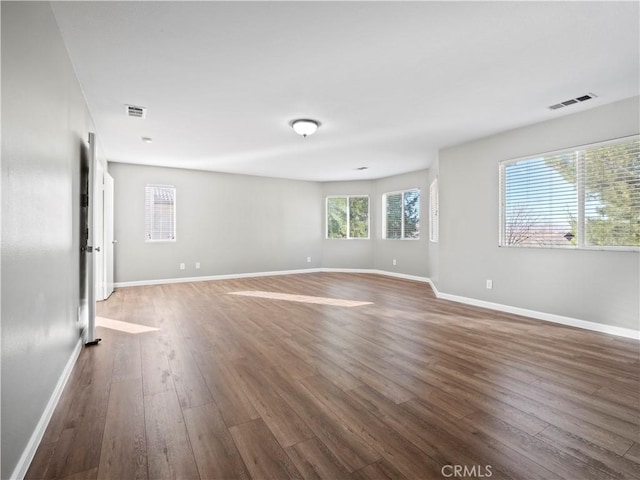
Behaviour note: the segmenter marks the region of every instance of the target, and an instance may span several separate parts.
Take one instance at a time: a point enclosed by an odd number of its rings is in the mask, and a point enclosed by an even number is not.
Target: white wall
[[[109,171],[114,178],[115,196],[115,279],[117,283],[190,277],[291,270],[319,267],[321,263],[322,212],[319,206],[322,201],[321,188],[319,183],[178,169],[109,163]],[[145,242],[144,229],[144,189],[147,184],[174,185],[177,190],[177,229],[175,242]],[[181,262],[186,264],[185,270],[178,269]],[[200,262],[201,268],[196,271],[195,262]],[[307,257],[311,257],[313,262],[307,263]]]
[[[319,183],[115,163],[109,163],[109,170],[115,182],[115,237],[118,241],[115,250],[115,281],[121,283],[231,274],[253,273],[323,267],[327,268],[382,269],[394,272],[426,277],[428,272],[427,231],[428,170],[372,181]],[[417,187],[421,189],[422,234],[419,241],[382,240],[381,235],[381,197],[383,193]],[[324,202],[327,195],[370,195],[371,238],[350,240],[326,239]],[[177,187],[177,242],[144,242],[144,187],[148,184],[168,184]],[[186,263],[186,270],[179,270],[179,263]],[[195,262],[200,262],[201,269],[195,270]],[[391,265],[395,257],[397,266]]]
[[[427,277],[429,272],[428,238],[429,238],[428,223],[429,173],[427,169],[380,179],[376,181],[376,193],[373,204],[373,211],[379,222],[375,232],[374,261],[373,268],[386,271],[422,277]],[[382,239],[382,194],[390,192],[411,189],[420,188],[420,238],[416,240],[402,240]],[[392,259],[396,259],[397,265],[393,265]]]
[[[368,195],[370,199],[370,239],[323,239],[323,267],[336,268],[375,269],[427,278],[429,271],[428,236],[428,190],[429,170],[421,170],[415,172],[369,181],[333,182],[323,183],[323,198],[332,195]],[[382,194],[390,192],[412,189],[420,187],[421,195],[420,203],[421,231],[420,240],[394,240],[382,238]],[[325,211],[323,201],[323,228],[326,228]],[[323,229],[323,238],[327,235]],[[395,258],[396,266],[392,265]]]
[[[639,252],[574,250],[539,248],[498,248],[498,165],[500,161],[639,133],[639,98],[630,99],[514,130],[442,150],[439,157],[440,213],[439,276],[438,289],[445,293],[620,327],[638,330],[640,315],[640,256]],[[485,279],[493,279],[493,291],[485,288]]]
[[[80,338],[81,322],[77,322],[77,311],[80,301],[80,159],[87,160],[87,137],[91,122],[86,105],[49,4],[44,2],[1,2],[2,66],[2,250],[1,254],[2,294],[1,356],[2,454],[1,479],[10,478],[33,433]]]
[[[371,269],[374,261],[374,239],[379,227],[379,219],[373,207],[376,195],[375,181],[352,181],[350,182],[327,182],[322,184],[322,201],[318,206],[322,212],[322,266],[326,268],[338,268]],[[332,195],[364,195],[369,196],[370,208],[370,239],[326,239],[326,197]]]

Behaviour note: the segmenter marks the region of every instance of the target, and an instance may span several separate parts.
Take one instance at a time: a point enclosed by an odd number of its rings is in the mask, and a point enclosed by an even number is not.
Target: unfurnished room
[[[4,480],[250,480],[640,479],[640,1],[7,1],[1,0],[1,422],[0,478]]]

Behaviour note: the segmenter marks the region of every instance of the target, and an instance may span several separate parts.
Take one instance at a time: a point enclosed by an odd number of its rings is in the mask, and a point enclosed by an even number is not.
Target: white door
[[[114,287],[114,246],[116,242],[114,238],[114,182],[110,174],[105,172],[103,185],[104,201],[104,213],[103,217],[104,223],[104,240],[103,244],[104,270],[104,289],[103,298],[106,299],[113,293]]]
[[[94,269],[94,277],[95,301],[101,301],[105,299],[104,292],[105,292],[104,251],[104,199],[103,184],[104,170],[102,164],[96,161],[94,164],[94,174],[93,211],[93,224],[94,230],[92,238],[93,243]]]
[[[85,249],[87,272],[87,306],[88,318],[85,342],[88,345],[96,345],[100,340],[95,335],[96,306],[95,285],[96,258],[94,250],[97,248],[94,243],[97,239],[95,234],[97,225],[95,202],[96,204],[96,192],[99,191],[97,183],[97,166],[98,162],[96,148],[96,140],[94,132],[89,132],[89,138],[88,175],[87,181],[88,193],[87,198],[88,202],[87,209],[87,245]]]

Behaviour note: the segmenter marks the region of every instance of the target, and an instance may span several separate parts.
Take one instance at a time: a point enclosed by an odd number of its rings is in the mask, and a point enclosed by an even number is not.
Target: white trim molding
[[[432,288],[436,298],[518,315],[555,323],[632,339],[640,340],[640,331],[626,328],[607,325],[544,312],[537,311],[466,297],[440,292],[430,278],[419,276],[374,269],[332,268],[311,268],[307,269],[248,273],[207,276],[125,282],[115,283],[115,287],[125,287],[206,281],[297,274],[324,272],[329,273],[360,273],[381,275],[426,283]]]
[[[10,478],[15,479],[22,479],[24,478],[40,444],[50,420],[56,408],[69,378],[82,349],[83,342],[81,337],[73,350],[62,372],[46,406]]]
[[[470,298],[445,293],[441,293],[434,289],[436,293],[437,298],[489,309],[518,315],[559,324],[580,328],[632,339],[640,340],[640,331],[626,328],[607,325],[544,312],[537,311]]]
[[[208,281],[248,278],[297,274],[312,273],[320,272],[323,269],[315,268],[308,269],[291,270],[279,271],[260,272],[248,273],[227,274],[208,276],[185,277],[151,280],[145,280],[125,282],[117,282],[113,284],[115,288],[166,284],[179,283],[186,283]]]

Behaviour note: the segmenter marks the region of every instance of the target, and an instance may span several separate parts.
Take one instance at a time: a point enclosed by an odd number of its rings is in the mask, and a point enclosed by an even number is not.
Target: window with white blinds
[[[500,246],[586,248],[601,248],[612,249],[640,247],[640,143],[637,135],[636,136],[560,151],[529,158],[503,162],[499,165],[501,197],[500,226]]]
[[[330,196],[326,198],[326,224],[327,228],[326,239],[369,239],[369,196]]]
[[[431,242],[436,243],[438,242],[439,232],[439,201],[438,182],[437,178],[430,184],[430,199],[429,222],[430,228],[429,237]]]
[[[147,185],[145,188],[145,237],[146,241],[175,241],[176,237],[176,190],[173,186],[155,185]]]
[[[382,198],[383,202],[383,228],[382,235],[384,239],[419,239],[420,233],[419,223],[420,217],[420,189],[412,189],[404,191],[385,193]]]

